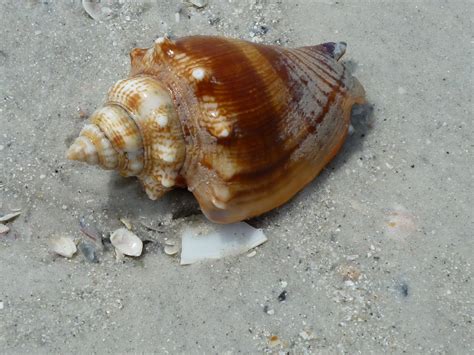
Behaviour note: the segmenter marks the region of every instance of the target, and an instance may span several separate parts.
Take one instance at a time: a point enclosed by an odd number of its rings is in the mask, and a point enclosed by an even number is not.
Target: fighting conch
[[[191,36],[174,40],[164,37],[157,39],[153,47],[146,49],[136,48],[131,51],[131,71],[128,78],[117,82],[110,88],[104,105],[94,112],[66,154],[69,159],[95,164],[103,168],[116,170],[123,176],[137,176],[150,199],[157,199],[175,187],[187,187],[194,195],[207,219],[219,223],[230,223],[251,218],[282,205],[316,177],[340,149],[348,133],[352,105],[365,103],[363,86],[338,62],[347,47],[344,42],[323,44],[290,49],[271,45],[256,44],[242,40],[208,36]]]

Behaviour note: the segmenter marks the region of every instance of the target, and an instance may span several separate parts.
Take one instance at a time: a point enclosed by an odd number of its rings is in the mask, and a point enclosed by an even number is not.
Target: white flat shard
[[[181,265],[186,265],[209,259],[218,259],[229,256],[233,256],[245,253],[268,240],[261,229],[256,229],[245,223],[240,222],[235,224],[221,225],[207,223],[193,227],[188,227],[182,231],[182,240]]]
[[[7,222],[15,218],[21,214],[21,212],[13,212],[15,213],[11,213],[4,215],[0,216],[0,222]]]

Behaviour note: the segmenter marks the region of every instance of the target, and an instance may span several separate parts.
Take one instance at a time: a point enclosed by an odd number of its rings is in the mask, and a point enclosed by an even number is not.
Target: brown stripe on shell
[[[274,108],[274,101],[281,99],[282,105],[286,104],[284,95],[268,91],[273,87],[272,76],[274,72],[268,63],[260,61],[257,53],[239,41],[231,41],[214,38],[210,39],[194,38],[181,46],[180,40],[176,43],[178,52],[187,51],[189,57],[194,61],[196,67],[201,67],[212,77],[212,81],[202,81],[197,83],[195,94],[201,109],[195,118],[196,123],[205,127],[213,123],[212,118],[207,115],[206,104],[211,96],[217,104],[217,111],[225,118],[232,130],[230,138],[216,139],[216,145],[209,145],[209,150],[203,145],[201,155],[205,158],[199,162],[215,170],[226,179],[230,179],[233,175],[243,170],[255,171],[280,156],[283,139],[281,132],[284,123],[279,121],[280,115]],[[202,132],[198,132],[197,143],[208,141],[209,137],[202,136]],[[233,168],[228,169],[228,165],[224,161],[232,161]],[[263,151],[267,152],[265,156],[255,154]],[[210,66],[208,60],[209,56],[213,59]]]

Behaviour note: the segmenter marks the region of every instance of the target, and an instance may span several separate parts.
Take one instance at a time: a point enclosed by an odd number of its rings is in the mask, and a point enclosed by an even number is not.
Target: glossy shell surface
[[[121,131],[116,129],[106,134],[107,137],[119,136],[111,140],[110,146],[119,153],[111,162],[104,158],[103,167],[126,171],[125,175],[136,175],[142,181],[149,196],[155,199],[175,186],[186,186],[196,197],[204,213],[210,220],[220,223],[231,223],[259,215],[286,202],[314,178],[339,150],[347,135],[352,104],[364,102],[364,90],[357,80],[337,61],[345,50],[345,43],[326,43],[322,45],[290,49],[219,37],[193,36],[172,41],[166,38],[157,39],[153,48],[135,49],[131,52],[132,66],[130,78],[119,82],[111,88],[105,107],[117,108],[132,128],[137,153],[131,160],[139,160],[138,168],[130,172],[127,154],[120,154]]]

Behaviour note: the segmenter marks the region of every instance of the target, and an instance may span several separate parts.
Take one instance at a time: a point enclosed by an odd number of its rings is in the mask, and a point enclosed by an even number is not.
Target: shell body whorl
[[[229,223],[242,220],[261,214],[286,202],[314,178],[337,153],[345,139],[350,122],[350,114],[353,103],[364,103],[364,89],[337,61],[344,53],[345,43],[328,43],[317,46],[289,49],[218,37],[194,36],[172,41],[166,38],[159,38],[151,49],[134,49],[131,53],[132,67],[130,78],[119,82],[110,90],[107,105],[118,107],[129,115],[129,122],[140,135],[143,149],[141,170],[131,175],[138,175],[150,197],[155,198],[174,186],[187,186],[197,199],[204,213],[210,220],[221,223]],[[82,157],[78,159],[113,169],[120,165],[121,154],[113,140],[111,145],[118,153],[116,157],[108,145],[108,160]],[[97,138],[94,144],[102,149],[101,140]],[[114,136],[102,129],[106,137]]]

